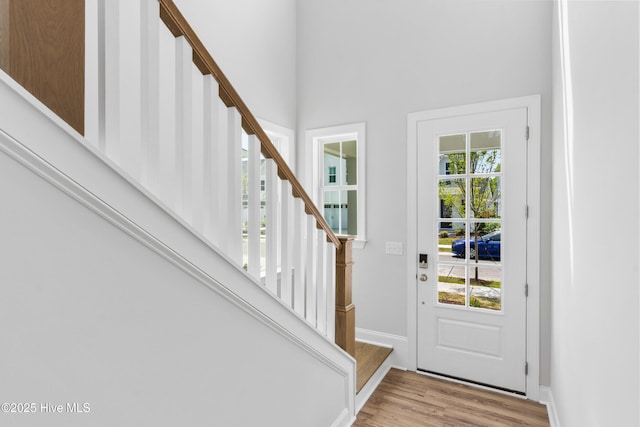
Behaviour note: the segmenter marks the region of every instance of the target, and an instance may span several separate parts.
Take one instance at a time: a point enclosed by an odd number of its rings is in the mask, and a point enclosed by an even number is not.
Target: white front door
[[[515,108],[501,111],[422,121],[417,126],[418,253],[426,256],[426,263],[417,267],[418,369],[522,393],[526,392],[526,336],[527,142],[527,108]]]

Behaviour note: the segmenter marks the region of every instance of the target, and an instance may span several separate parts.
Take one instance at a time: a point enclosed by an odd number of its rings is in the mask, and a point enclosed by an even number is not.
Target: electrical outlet
[[[403,255],[403,243],[401,242],[386,242],[386,254],[393,255]]]

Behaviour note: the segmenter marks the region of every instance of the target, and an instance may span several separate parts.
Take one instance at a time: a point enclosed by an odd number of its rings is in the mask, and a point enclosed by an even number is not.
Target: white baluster
[[[326,335],[332,342],[335,341],[335,301],[336,297],[335,274],[335,267],[336,259],[335,246],[330,242],[326,242],[326,237],[323,246],[325,253],[325,262],[326,300]]]
[[[219,143],[219,134],[218,130],[219,126],[220,114],[219,110],[220,104],[218,96],[219,86],[215,79],[210,75],[204,75],[203,80],[203,152],[204,205],[204,236],[212,242],[216,243],[216,233],[219,227],[219,214],[218,210],[219,194],[219,190],[216,184],[216,173],[217,161],[216,157],[217,151],[215,148]]]
[[[159,2],[155,0],[141,0],[140,4],[141,22],[141,54],[140,59],[142,80],[141,85],[141,167],[140,171],[141,183],[154,194],[158,194],[159,178],[159,97],[160,79],[159,74],[160,70],[159,47]]]
[[[120,40],[120,20],[119,16],[120,6],[119,1],[107,0],[99,0],[99,25],[103,30],[99,32],[99,48],[98,73],[99,87],[98,91],[99,103],[99,119],[98,128],[99,135],[98,148],[117,164],[120,163]]]
[[[236,108],[230,108],[228,116],[228,149],[229,175],[226,181],[228,186],[228,198],[227,202],[228,216],[228,251],[227,255],[239,265],[242,266],[242,173],[241,169],[242,159],[241,155],[242,145],[242,119],[240,114]]]
[[[192,135],[192,156],[191,161],[192,197],[192,224],[194,229],[200,234],[204,234],[204,207],[205,203],[204,184],[205,153],[204,128],[204,81],[203,76],[197,67],[191,65],[192,95],[192,115],[191,119]]]
[[[326,335],[326,286],[326,268],[325,264],[326,260],[326,254],[324,248],[324,241],[327,239],[323,229],[316,229],[317,238],[316,247],[316,296],[317,318],[317,329],[321,332]]]
[[[266,244],[267,248],[266,255],[266,287],[277,295],[278,291],[277,263],[278,261],[278,249],[277,240],[279,228],[278,219],[278,207],[279,203],[278,196],[278,185],[277,166],[272,159],[266,159]]]
[[[316,260],[315,256],[316,252],[316,245],[315,241],[316,229],[316,224],[315,220],[312,216],[308,216],[306,224],[307,228],[306,233],[307,238],[306,269],[306,319],[315,326],[317,325],[317,302],[315,269],[316,267]]]
[[[281,180],[281,206],[280,210],[281,214],[281,224],[280,255],[281,263],[280,286],[280,297],[289,307],[293,307],[292,292],[291,250],[292,244],[291,245],[292,238],[291,234],[292,226],[292,208],[293,202],[291,190],[291,183],[287,180]]]
[[[119,112],[120,116],[120,144],[119,164],[134,180],[140,181],[142,142],[141,118],[142,120],[141,89],[146,76],[141,74],[141,10],[139,2],[118,0],[120,9],[119,14],[119,50],[120,62],[119,66],[120,78]]]
[[[261,175],[260,142],[255,135],[249,135],[248,146],[248,180],[247,184],[248,202],[248,270],[249,274],[259,281],[261,277],[261,267],[260,254],[261,238],[260,225],[261,195]]]
[[[175,130],[176,108],[176,77],[175,38],[165,25],[159,25],[159,35],[160,43],[159,58],[160,62],[159,73],[160,84],[158,90],[160,104],[159,139],[159,196],[165,205],[170,209],[175,210],[176,195],[178,194],[176,172],[176,148]]]
[[[183,36],[175,38],[176,58],[175,95],[176,107],[175,152],[177,189],[175,209],[177,214],[190,223],[192,219],[193,184],[191,164],[192,154],[192,82],[191,78],[192,58],[192,50],[185,38]]]
[[[306,247],[304,243],[304,239],[306,227],[306,219],[307,215],[304,211],[304,204],[300,198],[294,198],[294,226],[293,253],[294,279],[293,286],[294,310],[302,316],[306,316],[306,298],[305,275],[305,251]]]
[[[216,160],[214,185],[217,185],[217,198],[214,200],[217,207],[217,217],[218,221],[216,225],[217,229],[214,242],[225,254],[228,253],[228,231],[226,227],[228,223],[228,207],[225,202],[228,200],[228,180],[229,172],[228,155],[226,142],[228,139],[228,109],[220,99],[221,98],[217,97],[219,116],[218,127],[218,142],[214,147],[214,156]]]

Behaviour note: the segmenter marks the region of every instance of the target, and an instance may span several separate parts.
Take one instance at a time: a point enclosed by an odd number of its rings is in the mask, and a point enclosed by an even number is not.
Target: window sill
[[[355,249],[362,249],[366,246],[367,240],[357,239],[353,241],[352,247]]]

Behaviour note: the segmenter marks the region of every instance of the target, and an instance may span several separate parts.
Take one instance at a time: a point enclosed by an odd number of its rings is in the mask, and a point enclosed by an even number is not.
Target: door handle
[[[427,275],[425,274],[421,274],[419,277],[420,281],[427,281],[428,279]]]

